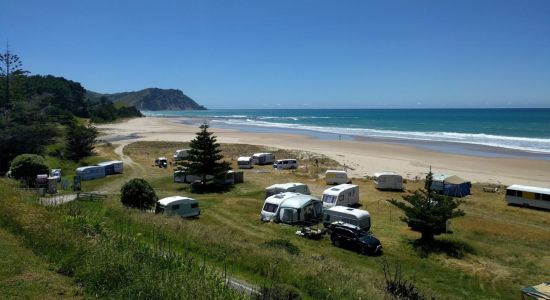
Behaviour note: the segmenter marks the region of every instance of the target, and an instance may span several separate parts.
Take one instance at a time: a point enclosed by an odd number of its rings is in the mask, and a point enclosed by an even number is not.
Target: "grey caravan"
[[[371,220],[369,212],[364,210],[358,209],[342,206],[334,206],[324,211],[323,224],[326,226],[333,223],[333,222],[342,221],[342,222],[357,226],[365,231],[369,231],[371,226]]]
[[[308,186],[306,184],[300,183],[286,183],[282,184],[274,184],[270,186],[265,189],[265,198],[267,198],[273,195],[286,192],[293,192],[302,194],[306,195],[310,195],[310,191]]]
[[[108,161],[106,162],[98,163],[97,166],[101,166],[105,168],[105,174],[107,175],[118,174],[122,174],[123,172],[123,162],[121,161]]]
[[[76,175],[80,176],[81,180],[92,180],[98,178],[102,178],[106,176],[105,172],[105,168],[101,166],[87,166],[85,167],[80,167],[76,169]]]
[[[252,160],[254,164],[259,165],[263,165],[272,164],[274,161],[275,160],[275,156],[271,153],[254,153],[252,157]]]
[[[317,198],[310,195],[306,195],[289,192],[273,196],[273,197],[282,196],[284,200],[280,205],[277,218],[279,222],[287,224],[315,224],[321,221],[323,214],[323,209],[322,202]]]
[[[175,215],[187,218],[190,217],[195,217],[199,216],[201,212],[198,201],[194,199],[186,197],[178,196],[173,196],[160,199],[157,203],[155,213],[163,213],[169,215]]]

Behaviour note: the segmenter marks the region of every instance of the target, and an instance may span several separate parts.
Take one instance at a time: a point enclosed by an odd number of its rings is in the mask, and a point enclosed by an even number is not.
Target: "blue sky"
[[[12,50],[21,56],[26,69],[35,74],[53,74],[81,82],[88,89],[99,92],[120,92],[152,87],[181,89],[188,95],[209,108],[376,108],[519,107],[550,107],[550,1],[451,1],[445,0],[423,1],[323,1],[319,0],[263,1],[48,1],[2,0],[0,12],[0,41],[9,40]]]

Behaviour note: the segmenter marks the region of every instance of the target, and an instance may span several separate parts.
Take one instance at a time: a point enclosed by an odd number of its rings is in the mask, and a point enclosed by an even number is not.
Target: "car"
[[[331,233],[331,240],[334,246],[339,247],[343,247],[352,249],[362,254],[380,255],[383,251],[381,243],[372,233],[362,230],[360,227],[339,221],[330,224],[328,228]]]

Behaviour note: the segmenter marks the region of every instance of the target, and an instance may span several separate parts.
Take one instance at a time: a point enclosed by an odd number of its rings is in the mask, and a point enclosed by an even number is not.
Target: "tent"
[[[521,289],[522,297],[522,299],[537,299],[550,300],[550,282],[546,282],[538,285],[527,287]]]
[[[470,195],[471,183],[457,176],[453,176],[441,174],[434,174],[431,188],[435,191],[447,196],[456,197],[462,197]]]

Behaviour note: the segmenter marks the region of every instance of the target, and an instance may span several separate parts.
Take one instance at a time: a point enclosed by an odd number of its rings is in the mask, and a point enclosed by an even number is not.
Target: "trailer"
[[[368,211],[359,209],[342,206],[335,206],[328,209],[324,210],[323,217],[323,223],[326,227],[335,222],[340,221],[349,224],[357,226],[365,231],[369,231],[371,226],[371,220],[370,215]]]
[[[259,165],[263,165],[272,164],[275,160],[275,156],[271,153],[254,153],[252,157],[252,160],[254,164]]]
[[[347,172],[342,170],[327,170],[325,173],[325,180],[326,184],[330,185],[337,184],[351,183],[351,181],[348,177]]]
[[[123,162],[121,161],[105,161],[107,162],[102,162],[97,164],[97,166],[100,166],[105,168],[105,174],[107,175],[118,174],[122,174],[123,172]]]
[[[78,175],[81,180],[91,180],[99,178],[102,178],[106,176],[105,172],[105,168],[101,166],[87,166],[85,167],[80,167],[76,169],[76,175]]]
[[[323,207],[327,208],[335,206],[351,206],[359,204],[359,188],[357,185],[349,184],[342,184],[326,189],[323,193],[322,199],[323,203]]]
[[[247,156],[245,157],[239,157],[237,160],[237,164],[239,169],[249,169],[253,168],[253,162],[252,157]]]
[[[382,190],[403,190],[403,180],[402,176],[397,174],[393,172],[379,172],[374,174],[374,182],[377,189]]]
[[[155,213],[162,213],[170,215],[175,215],[187,218],[190,217],[195,217],[199,216],[201,212],[198,201],[189,197],[175,196],[160,199],[157,203]]]
[[[301,183],[285,183],[283,184],[274,184],[266,188],[265,189],[265,198],[267,198],[273,195],[286,192],[293,192],[302,194],[306,195],[310,195],[310,191],[308,185]]]

